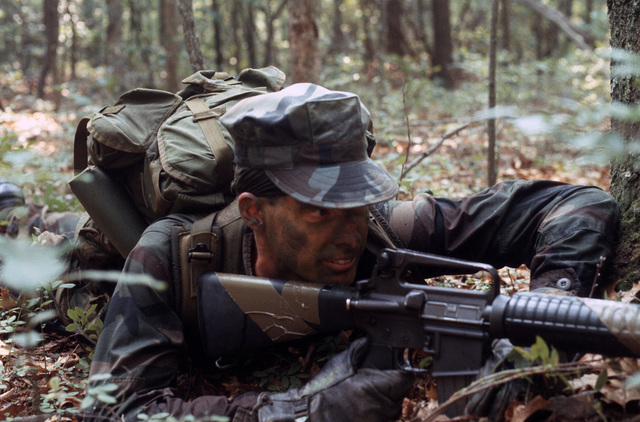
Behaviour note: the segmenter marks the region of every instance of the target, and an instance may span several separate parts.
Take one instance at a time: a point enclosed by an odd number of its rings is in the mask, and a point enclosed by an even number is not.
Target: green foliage
[[[4,285],[19,291],[34,291],[60,277],[66,269],[63,258],[65,252],[64,248],[37,246],[32,246],[30,241],[22,239],[12,239],[2,236],[0,240],[0,258],[2,262],[0,269],[0,279]],[[39,265],[33,265],[36,261]]]
[[[86,338],[96,345],[100,333],[104,324],[101,319],[96,317],[94,313],[96,312],[97,304],[93,304],[86,311],[79,307],[67,310],[67,315],[73,322],[66,326],[66,330],[72,332],[77,330]]]
[[[319,365],[347,348],[347,346],[341,336],[327,336],[320,340],[309,345],[307,350],[308,356],[304,359],[280,359],[276,351],[272,352],[278,357],[278,363],[265,369],[253,371],[251,375],[258,380],[259,387],[264,388],[268,391],[277,392],[287,391],[288,389],[301,387],[309,377],[308,369],[303,362],[314,362]]]

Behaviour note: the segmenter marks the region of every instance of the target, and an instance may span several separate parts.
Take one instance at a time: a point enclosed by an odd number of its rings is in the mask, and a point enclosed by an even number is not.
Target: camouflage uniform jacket
[[[413,201],[391,201],[374,207],[384,218],[403,246],[411,249],[486,262],[497,267],[527,265],[531,268],[531,288],[554,286],[559,278],[571,279],[570,290],[582,295],[588,294],[600,256],[610,256],[618,214],[617,205],[610,196],[597,188],[567,185],[553,182],[520,182],[499,184],[483,192],[458,200],[419,195]],[[91,371],[92,375],[111,373],[109,381],[119,385],[116,395],[119,404],[92,409],[104,417],[123,417],[127,420],[135,420],[138,413],[168,412],[174,415],[232,414],[237,406],[251,407],[256,396],[243,396],[230,402],[225,397],[203,396],[188,402],[177,396],[175,386],[180,361],[196,347],[185,339],[185,327],[175,311],[175,301],[171,289],[156,291],[144,286],[120,282],[110,303],[103,330],[97,345]],[[180,224],[190,225],[198,216],[174,215],[150,225],[126,261],[124,273],[145,273],[171,284],[177,271],[171,257],[170,247],[172,226]],[[240,274],[251,274],[251,246],[253,239],[250,229],[244,228],[242,251],[237,251],[237,261],[225,265]],[[368,277],[372,268],[372,252],[367,252],[360,261],[358,277]]]

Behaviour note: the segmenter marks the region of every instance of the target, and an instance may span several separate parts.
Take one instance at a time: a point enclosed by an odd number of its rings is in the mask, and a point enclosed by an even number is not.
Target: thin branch
[[[431,146],[428,150],[423,152],[420,156],[416,158],[404,168],[404,166],[400,177],[401,181],[406,175],[406,174],[419,164],[423,160],[437,150],[443,143],[447,139],[455,135],[459,132],[471,125],[471,123],[466,123],[446,133],[439,139],[437,143]]]
[[[406,85],[406,82],[403,82],[402,92],[403,94],[403,105],[405,117],[407,132],[407,137],[408,139],[406,152],[405,156],[405,160],[402,165],[401,170],[401,174],[400,179],[401,181],[406,173],[405,166],[409,159],[410,154],[410,150],[412,146],[411,129],[408,116],[408,109],[406,101],[406,93],[405,89]]]
[[[577,373],[590,368],[590,362],[582,361],[559,364],[551,368],[547,365],[541,365],[523,369],[517,369],[501,371],[482,378],[474,382],[467,387],[460,390],[453,395],[445,402],[438,406],[423,422],[430,422],[435,421],[435,418],[460,400],[464,399],[488,389],[522,378],[540,374],[546,374],[550,376],[554,376],[558,374]]]
[[[598,287],[598,280],[601,275],[602,269],[606,260],[606,258],[602,256],[601,256],[598,264],[596,269],[596,273],[594,279],[590,293],[588,297],[592,298],[596,288]]]

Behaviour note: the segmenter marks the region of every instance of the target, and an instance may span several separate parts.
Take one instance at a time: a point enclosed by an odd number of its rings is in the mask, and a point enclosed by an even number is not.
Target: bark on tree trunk
[[[342,29],[343,18],[342,17],[342,12],[340,8],[344,0],[333,0],[333,10],[332,35],[331,42],[328,53],[331,54],[336,54],[342,51],[344,47],[345,41],[345,35]]]
[[[119,60],[121,60],[120,54],[120,50],[122,39],[122,9],[121,0],[107,0],[108,20],[107,27],[106,50],[106,65],[114,68],[118,67]]]
[[[252,1],[250,1],[245,4],[246,12],[244,16],[244,33],[246,45],[247,46],[248,62],[249,67],[258,67],[255,43],[255,33],[254,12],[253,10],[254,6]]]
[[[386,0],[384,13],[385,19],[386,36],[385,39],[385,51],[388,53],[400,56],[409,55],[411,54],[411,50],[405,36],[403,26],[403,0]]]
[[[44,0],[43,8],[44,14],[44,20],[46,40],[46,49],[38,84],[37,95],[38,98],[43,98],[47,75],[52,74],[54,85],[57,81],[57,53],[59,29],[59,21],[58,8],[59,0]]]
[[[432,61],[432,65],[434,70],[433,75],[435,79],[440,80],[444,87],[448,89],[453,89],[455,84],[450,70],[450,66],[452,62],[453,45],[452,44],[450,19],[449,0],[433,0],[432,5],[432,13],[434,36],[434,43]]]
[[[166,80],[165,85],[167,90],[175,92],[179,89],[178,62],[177,31],[178,22],[177,17],[177,6],[174,0],[161,0],[161,10],[160,31],[161,43],[166,53]]]
[[[128,3],[130,15],[130,31],[133,37],[136,48],[136,54],[135,58],[129,58],[130,63],[134,60],[141,62],[146,72],[140,71],[140,76],[135,79],[140,82],[136,82],[136,85],[143,85],[147,87],[152,88],[156,86],[155,83],[154,72],[155,68],[151,62],[149,43],[142,26],[142,15],[138,3],[132,0]]]
[[[289,20],[288,28],[290,48],[289,46],[291,64],[289,73],[292,83],[303,82],[317,82],[320,71],[320,65],[318,49],[318,28],[316,23],[317,5],[315,0],[288,0]]]
[[[211,6],[213,19],[214,41],[213,39],[215,54],[215,59],[216,69],[220,71],[224,71],[224,59],[222,43],[222,24],[221,11],[217,0],[212,0]]]
[[[205,68],[204,57],[200,45],[199,37],[195,29],[195,25],[193,11],[193,5],[191,0],[179,0],[179,10],[182,20],[182,25],[184,34],[185,44],[188,53],[191,66],[194,71],[202,70]]]
[[[243,48],[241,34],[241,18],[242,6],[239,1],[235,1],[232,7],[231,26],[231,30],[232,38],[235,49],[234,60],[231,64],[235,66],[236,74],[241,70],[243,57]]]
[[[377,50],[374,46],[375,42],[372,35],[371,25],[372,15],[370,9],[366,0],[360,0],[360,7],[363,12],[362,15],[362,28],[364,35],[363,46],[364,44],[364,56],[368,58],[369,65],[378,61]]]
[[[267,35],[265,43],[265,53],[264,62],[263,66],[269,66],[273,64],[274,58],[274,50],[273,45],[274,41],[274,23],[276,19],[280,16],[287,4],[287,0],[281,0],[279,4],[273,12],[269,5],[262,11],[265,13],[266,19]]]
[[[638,153],[629,153],[612,162],[610,191],[620,205],[621,215],[618,242],[612,266],[612,281],[623,280],[629,282],[637,282],[640,278],[640,166]],[[624,0],[607,0],[611,36],[611,47],[638,54],[640,50],[640,5],[636,2],[631,2]],[[629,106],[637,106],[640,97],[639,76],[626,77],[616,76],[616,62],[611,63],[611,89],[612,101],[622,103]],[[640,122],[612,119],[612,130],[621,135],[627,144],[640,142]]]

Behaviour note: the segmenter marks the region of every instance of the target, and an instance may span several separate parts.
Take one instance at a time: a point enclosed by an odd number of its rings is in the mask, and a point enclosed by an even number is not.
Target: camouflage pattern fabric
[[[220,119],[235,140],[235,162],[237,166],[263,169],[274,184],[285,193],[302,202],[327,208],[350,208],[369,205],[391,199],[397,195],[398,189],[397,183],[381,168],[373,163],[368,156],[366,133],[370,125],[370,114],[355,94],[329,90],[313,84],[304,83],[293,85],[280,91],[250,98],[243,100],[228,110]]]
[[[532,272],[531,289],[555,284],[561,277],[571,281],[565,288],[581,294],[588,292],[593,281],[600,256],[609,257],[618,216],[617,204],[609,195],[596,188],[543,182],[505,182],[472,196],[456,200],[419,195],[412,201],[392,201],[375,206],[405,246],[416,250],[482,261],[498,266],[528,264]],[[90,387],[105,382],[117,383],[116,405],[98,405],[86,415],[87,420],[101,420],[105,417],[135,420],[140,412],[153,413],[167,411],[175,416],[215,414],[233,414],[237,407],[251,407],[257,397],[249,395],[231,402],[220,396],[203,396],[189,402],[178,396],[175,388],[177,372],[188,356],[197,354],[198,343],[185,339],[183,324],[176,312],[176,298],[171,288],[160,292],[144,286],[127,283],[123,279],[118,285],[110,304],[91,368],[91,375],[112,374],[108,381],[90,381]],[[174,224],[191,224],[197,216],[174,215],[150,225],[125,263],[124,278],[128,272],[148,274],[173,286],[177,280],[176,263],[171,260],[171,231]],[[251,251],[251,236],[245,236],[245,245],[235,253],[238,263],[229,263],[243,269],[243,251]],[[370,259],[361,259],[359,274],[370,274],[372,268]]]
[[[10,206],[0,210],[0,233],[12,237],[37,235],[41,233],[46,232],[62,235],[72,235],[79,218],[77,214],[68,212],[62,213],[54,212],[50,212],[46,206],[29,203],[25,205]]]

